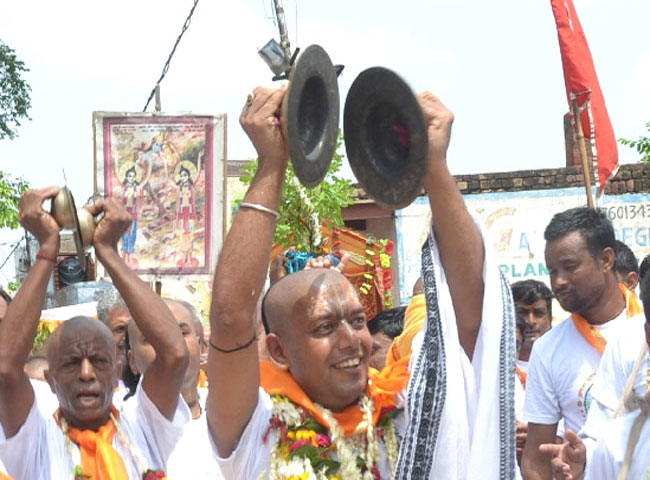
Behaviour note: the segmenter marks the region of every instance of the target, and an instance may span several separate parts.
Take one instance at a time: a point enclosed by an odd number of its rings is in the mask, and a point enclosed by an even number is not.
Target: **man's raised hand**
[[[95,217],[103,212],[104,214],[95,229],[93,236],[93,244],[96,250],[104,248],[110,248],[117,251],[117,244],[124,233],[129,227],[132,221],[132,217],[115,198],[110,197],[102,201],[84,207]]]
[[[249,97],[242,110],[240,117],[240,124],[251,140],[260,156],[259,161],[259,168],[265,166],[267,162],[285,164],[288,159],[288,152],[286,143],[280,126],[279,115],[281,105],[287,91],[286,87],[279,89],[269,89],[258,87]]]
[[[27,190],[22,196],[20,200],[20,208],[18,218],[21,225],[35,236],[41,246],[41,250],[48,250],[42,253],[54,259],[58,253],[59,245],[59,232],[60,228],[55,219],[47,212],[42,207],[44,201],[49,198],[54,198],[59,192],[59,188],[55,186],[50,187],[38,190]]]
[[[446,160],[446,153],[450,140],[451,128],[454,118],[453,113],[433,94],[429,92],[417,94],[417,98],[425,118],[427,126],[428,142],[429,171],[433,167]]]

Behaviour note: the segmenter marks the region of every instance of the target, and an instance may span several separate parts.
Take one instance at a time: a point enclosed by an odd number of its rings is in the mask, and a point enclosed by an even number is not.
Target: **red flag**
[[[551,0],[552,9],[556,20],[568,102],[575,128],[575,112],[573,112],[573,98],[577,99],[579,114],[585,139],[590,141],[594,159],[598,167],[599,187],[598,195],[602,194],[607,180],[615,175],[618,168],[618,156],[617,145],[615,137],[602,94],[589,48],[572,0]]]

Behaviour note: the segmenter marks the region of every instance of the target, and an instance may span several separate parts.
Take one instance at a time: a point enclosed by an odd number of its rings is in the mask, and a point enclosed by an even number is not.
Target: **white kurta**
[[[460,480],[479,478],[486,479],[507,479],[516,477],[514,406],[515,346],[514,312],[509,285],[500,273],[497,260],[487,245],[480,223],[476,222],[483,239],[485,254],[483,270],[484,294],[482,319],[472,359],[468,358],[459,341],[457,324],[451,296],[437,246],[432,233],[423,255],[423,274],[428,314],[422,345],[413,344],[413,357],[418,359],[413,365],[407,405],[409,420],[405,439],[402,443],[397,478],[422,478]],[[435,405],[427,411],[427,405]],[[434,292],[436,298],[429,298]]]
[[[199,400],[202,412],[201,416],[188,422],[182,436],[168,460],[166,473],[169,480],[224,480],[220,468],[212,452],[205,410],[206,389],[199,389]]]
[[[637,358],[643,349],[642,360],[638,374],[634,380],[632,392],[637,395],[645,395],[648,366],[647,346],[644,332],[645,314],[639,314],[627,320],[624,328],[620,330],[619,334],[608,342],[594,379],[591,391],[592,399],[586,422],[580,432],[587,450],[587,463],[589,463],[594,450],[607,425],[612,419],[620,404],[627,381],[632,375]]]
[[[631,428],[639,413],[638,410],[626,414],[603,426],[601,439],[587,465],[585,480],[612,480],[617,478],[621,470],[624,460]],[[646,420],[633,454],[629,472],[627,476],[627,480],[645,480],[650,474],[650,420]]]
[[[45,417],[34,402],[25,422],[16,434],[8,439],[0,427],[0,460],[4,463],[8,473],[16,480],[62,480],[71,478],[75,466],[66,445],[64,436],[52,416]],[[190,413],[185,403],[180,396],[177,408],[172,421],[163,416],[141,387],[138,389],[134,397],[121,407],[119,424],[132,445],[134,445],[147,463],[143,468],[164,469],[166,461],[181,435],[185,425],[190,420]],[[115,435],[113,446],[123,459],[130,478],[135,479],[141,478],[142,473],[131,451]]]

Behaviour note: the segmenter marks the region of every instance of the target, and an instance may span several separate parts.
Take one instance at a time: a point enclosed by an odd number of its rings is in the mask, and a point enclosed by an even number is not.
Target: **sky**
[[[452,174],[463,174],[560,167],[565,165],[563,115],[568,111],[556,29],[549,0],[373,0],[341,0],[315,1],[283,0],[292,49],[317,43],[326,49],[334,63],[346,65],[339,82],[342,120],[343,105],[350,85],[361,71],[372,66],[386,66],[401,75],[415,91],[431,90],[456,114],[448,160]],[[69,0],[61,3],[47,0],[0,0],[0,37],[31,70],[24,76],[32,88],[31,121],[23,123],[16,140],[0,140],[0,170],[26,178],[34,188],[63,183],[62,168],[75,198],[87,199],[93,190],[93,111],[141,112],[191,8],[194,0]],[[190,25],[178,47],[161,86],[162,111],[228,115],[227,158],[237,160],[255,158],[255,151],[238,124],[238,116],[249,92],[258,85],[273,86],[272,74],[256,52],[271,38],[280,38],[272,17],[272,0],[239,0],[235,2],[200,0]],[[574,0],[592,55],[616,136],[634,139],[647,134],[644,124],[650,120],[650,37],[647,32],[650,4],[647,0]],[[639,156],[628,147],[618,146],[621,163],[637,162]]]

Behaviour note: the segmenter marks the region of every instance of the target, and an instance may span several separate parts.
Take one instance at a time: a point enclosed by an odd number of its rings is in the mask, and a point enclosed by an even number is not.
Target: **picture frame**
[[[116,197],[133,217],[133,222],[120,241],[118,247],[121,256],[134,271],[144,277],[174,276],[184,278],[209,276],[213,274],[216,257],[223,243],[226,214],[226,115],[173,114],[156,112],[135,113],[98,111],[93,113],[94,159],[94,198]]]

